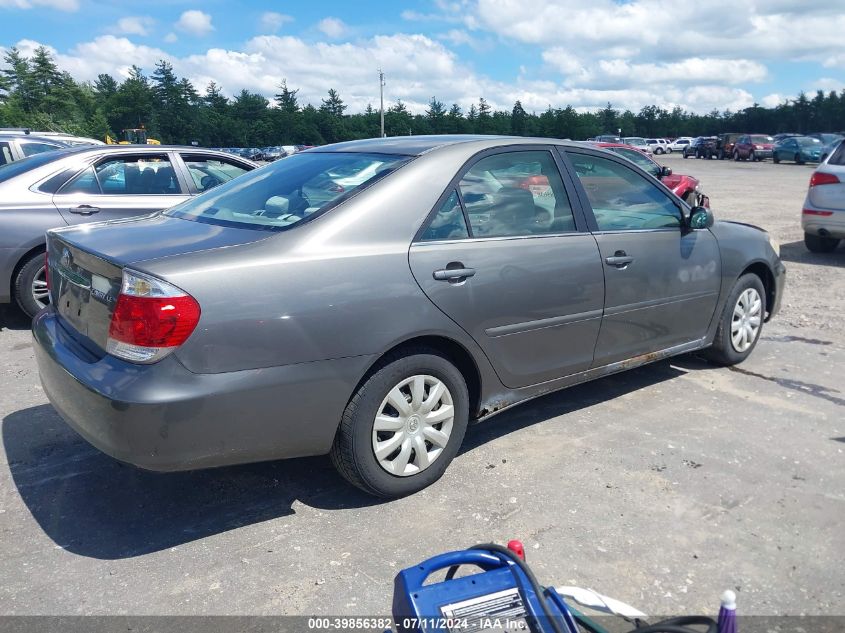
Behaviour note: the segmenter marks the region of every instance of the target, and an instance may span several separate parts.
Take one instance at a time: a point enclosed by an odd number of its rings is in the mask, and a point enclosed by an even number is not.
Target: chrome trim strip
[[[602,314],[602,309],[584,312],[518,323],[494,327],[486,329],[484,333],[493,338],[542,329],[601,318]]]

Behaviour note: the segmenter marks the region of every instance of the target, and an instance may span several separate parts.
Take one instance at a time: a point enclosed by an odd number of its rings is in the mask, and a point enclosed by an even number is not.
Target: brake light
[[[823,172],[814,172],[811,177],[809,185],[811,187],[830,184],[839,184],[840,182],[839,178],[834,174]]]
[[[121,290],[111,320],[107,345],[107,353],[132,362],[147,363],[156,362],[170,353],[186,341],[194,330],[200,318],[200,306],[194,298],[175,286],[135,271],[124,270]]]
[[[812,209],[803,209],[802,212],[805,215],[811,215],[827,217],[833,215],[833,211],[823,211]]]

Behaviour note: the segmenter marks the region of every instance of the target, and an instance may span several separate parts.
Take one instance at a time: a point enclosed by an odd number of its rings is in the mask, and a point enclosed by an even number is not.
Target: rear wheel
[[[774,164],[778,164],[780,161],[780,160],[779,156],[775,153],[773,153],[772,159]]]
[[[828,237],[805,233],[804,238],[805,245],[809,251],[816,253],[827,253],[835,250],[841,240],[836,238]]]
[[[725,157],[725,153],[723,149],[719,149],[718,154],[718,158],[719,160],[723,160]]]
[[[733,154],[733,159],[736,163],[737,162],[740,160],[740,155],[738,151],[736,149]]]
[[[437,481],[455,456],[463,440],[468,420],[469,399],[465,380],[457,368],[447,359],[430,350],[418,350],[413,353],[387,362],[362,384],[347,405],[331,451],[331,459],[341,475],[354,485],[373,495],[390,498],[399,497],[414,493]]]
[[[766,309],[764,286],[760,278],[752,273],[747,273],[738,279],[726,303],[712,346],[705,351],[705,356],[710,360],[721,365],[735,365],[745,360],[751,353],[756,345],[762,330]]]
[[[803,165],[804,163],[799,153],[796,153],[794,156],[794,160],[796,164]]]
[[[39,252],[27,259],[20,267],[14,281],[14,296],[18,306],[31,318],[49,303],[49,296],[47,284],[44,252]]]

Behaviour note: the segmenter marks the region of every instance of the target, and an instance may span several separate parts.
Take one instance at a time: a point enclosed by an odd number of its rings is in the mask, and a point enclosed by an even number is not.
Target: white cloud
[[[164,41],[168,43],[174,43],[174,42],[178,41],[178,37],[174,32],[170,32],[164,37]]]
[[[176,24],[176,28],[193,35],[200,36],[206,35],[215,29],[212,23],[212,19],[210,15],[198,10],[188,10],[182,13]]]
[[[285,23],[291,22],[295,19],[292,16],[272,11],[267,11],[262,14],[260,18],[260,27],[264,32],[271,33],[277,32]]]
[[[326,17],[318,23],[317,28],[328,37],[333,38],[340,38],[347,30],[346,24],[339,19],[332,17]]]
[[[113,30],[119,33],[128,34],[134,34],[142,36],[148,35],[152,26],[155,24],[155,20],[147,16],[128,16],[119,19]]]
[[[79,0],[0,0],[0,8],[6,8],[29,9],[39,7],[45,7],[68,12],[73,12],[79,10]]]
[[[601,108],[610,100],[617,108],[629,108],[636,111],[646,105],[656,104],[668,108],[678,106],[699,112],[747,107],[754,102],[751,94],[741,88],[694,84],[682,88],[674,85],[645,83],[623,88],[600,88],[563,85],[559,82],[539,79],[527,72],[509,81],[498,81],[476,72],[441,42],[423,35],[395,34],[347,43],[309,42],[290,36],[263,35],[252,38],[239,50],[216,48],[185,57],[174,57],[160,49],[136,44],[124,37],[102,36],[56,56],[58,65],[80,79],[94,80],[99,72],[108,72],[123,78],[132,62],[150,72],[158,59],[165,59],[174,65],[177,75],[188,77],[200,91],[213,79],[231,96],[246,88],[272,98],[282,78],[286,78],[289,86],[299,90],[300,102],[318,105],[330,88],[338,89],[352,114],[378,102],[377,68],[381,67],[386,75],[386,99],[390,103],[400,99],[415,113],[423,113],[432,95],[447,104],[458,103],[465,111],[483,95],[494,109],[509,110],[518,98],[528,111],[543,111],[550,104],[554,107],[573,106],[580,110]],[[38,46],[38,42],[24,40],[17,44],[25,53]]]
[[[787,100],[785,97],[780,94],[776,93],[772,93],[765,96],[760,100],[760,104],[764,107],[771,108],[783,103]]]

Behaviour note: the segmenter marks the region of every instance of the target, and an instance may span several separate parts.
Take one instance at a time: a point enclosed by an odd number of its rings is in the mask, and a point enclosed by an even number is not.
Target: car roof
[[[306,150],[302,153],[349,152],[392,154],[411,156],[420,156],[437,150],[462,144],[468,145],[472,151],[481,151],[491,148],[513,145],[556,145],[577,148],[596,147],[589,142],[566,140],[551,138],[528,137],[497,135],[421,135],[396,137],[378,138],[350,141],[316,147]]]
[[[61,145],[68,145],[67,141],[62,137],[50,136],[44,136],[29,134],[10,132],[0,132],[0,140],[24,140],[55,143]]]
[[[57,156],[84,155],[88,153],[107,154],[124,154],[131,153],[144,154],[148,153],[153,154],[170,151],[186,152],[187,151],[199,153],[214,154],[222,156],[231,157],[228,153],[203,147],[191,146],[169,145],[119,145],[84,145],[67,147],[55,152]]]

